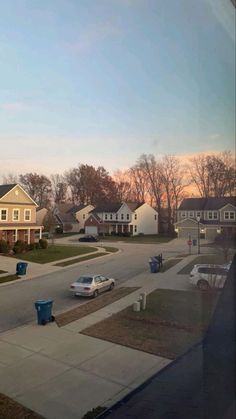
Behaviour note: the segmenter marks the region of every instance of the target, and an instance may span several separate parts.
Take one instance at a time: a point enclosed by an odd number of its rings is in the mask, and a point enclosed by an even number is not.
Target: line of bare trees
[[[68,201],[78,204],[91,204],[95,206],[108,202],[120,202],[124,201],[147,202],[157,208],[161,227],[164,218],[170,233],[173,227],[174,214],[183,198],[191,192],[193,196],[212,197],[234,196],[235,192],[235,162],[230,151],[225,151],[216,155],[212,154],[206,155],[200,154],[185,163],[175,156],[169,155],[157,158],[152,154],[144,154],[140,156],[134,165],[125,171],[116,171],[111,178],[103,166],[96,168],[90,165],[80,164],[76,167],[69,170],[63,174],[53,174],[49,177],[35,173],[29,173],[17,175],[11,174],[3,177],[3,184],[20,183],[40,207],[49,207],[57,203]]]

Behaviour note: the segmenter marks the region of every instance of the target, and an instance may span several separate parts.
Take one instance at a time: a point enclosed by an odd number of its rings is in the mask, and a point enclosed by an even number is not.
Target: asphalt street
[[[58,313],[84,303],[85,299],[78,297],[74,297],[69,291],[70,284],[80,275],[86,273],[98,273],[116,278],[117,286],[123,285],[128,279],[135,278],[138,274],[150,271],[148,261],[150,256],[156,255],[162,252],[165,259],[181,252],[181,248],[175,249],[171,243],[159,244],[113,244],[113,246],[119,247],[121,252],[100,258],[86,261],[62,269],[61,271],[35,278],[29,281],[24,281],[7,285],[0,288],[0,332],[2,332],[36,320],[36,313],[34,305],[35,300],[51,298],[54,302],[53,307],[53,313]]]

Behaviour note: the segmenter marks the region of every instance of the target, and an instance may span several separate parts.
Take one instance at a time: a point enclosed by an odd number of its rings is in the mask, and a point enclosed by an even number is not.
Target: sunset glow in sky
[[[169,154],[184,155],[208,151],[235,150],[235,70],[234,9],[230,0],[42,0],[2,0],[0,18],[0,177],[10,172],[23,173],[30,171],[47,174],[60,173],[81,163],[104,166],[109,172],[130,167],[142,153],[158,155]]]

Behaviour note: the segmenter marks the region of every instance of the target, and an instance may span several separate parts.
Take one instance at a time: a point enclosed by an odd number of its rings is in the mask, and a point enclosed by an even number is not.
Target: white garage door
[[[98,234],[98,230],[96,226],[86,226],[85,231],[86,235],[87,234],[97,235]]]

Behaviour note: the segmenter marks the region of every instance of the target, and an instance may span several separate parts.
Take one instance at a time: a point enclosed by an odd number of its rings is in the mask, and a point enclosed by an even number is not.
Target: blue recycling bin
[[[16,265],[16,275],[25,275],[27,270],[28,263],[22,262],[18,262]]]
[[[155,261],[153,260],[149,262],[150,270],[151,273],[155,273],[159,272],[159,264],[157,260]]]
[[[35,302],[35,306],[37,313],[37,318],[38,324],[43,325],[45,325],[47,322],[54,321],[54,317],[52,314],[52,310],[53,300],[49,299],[47,300],[38,300]]]

